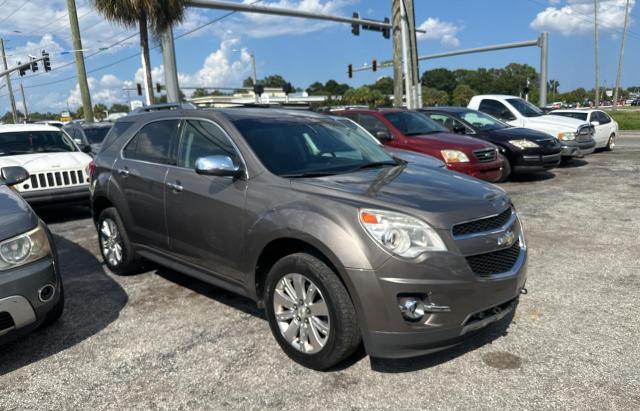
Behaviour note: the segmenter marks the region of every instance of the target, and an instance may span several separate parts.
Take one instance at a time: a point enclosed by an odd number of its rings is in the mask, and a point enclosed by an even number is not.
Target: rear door
[[[175,157],[174,153],[179,129],[179,120],[171,119],[151,122],[142,127],[138,133],[128,142],[115,162],[113,177],[123,193],[127,209],[122,211],[128,233],[132,241],[158,249],[168,250],[167,229],[165,217],[165,180],[169,166],[175,164]]]
[[[184,121],[177,151],[177,167],[170,167],[166,179],[166,210],[170,249],[175,256],[194,265],[229,279],[239,281],[243,279],[240,266],[242,245],[245,240],[245,205],[247,182],[241,178],[198,175],[195,171],[195,163],[198,158],[213,155],[225,155],[231,157],[235,163],[245,168],[241,156],[225,131],[217,124],[209,120],[199,119],[189,119]]]
[[[603,112],[599,111],[595,111],[591,113],[591,122],[596,121],[600,124],[595,127],[595,134],[594,138],[596,141],[598,147],[605,145],[611,133],[612,120],[608,115]]]

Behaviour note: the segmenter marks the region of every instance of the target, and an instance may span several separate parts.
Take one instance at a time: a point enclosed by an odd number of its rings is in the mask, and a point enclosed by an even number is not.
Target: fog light
[[[411,321],[418,321],[424,316],[425,312],[425,304],[420,298],[416,297],[400,297],[399,300],[399,307],[402,314],[405,319]]]

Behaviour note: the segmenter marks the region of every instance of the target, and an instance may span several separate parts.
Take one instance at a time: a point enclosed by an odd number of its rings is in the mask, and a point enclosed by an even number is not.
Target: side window
[[[479,106],[479,110],[500,119],[508,121],[515,120],[515,116],[511,112],[505,105],[498,101],[489,99],[485,99],[481,101]]]
[[[174,164],[171,154],[171,147],[177,137],[179,122],[178,120],[163,120],[150,123],[143,127],[124,149],[124,156],[129,159],[144,161],[161,164]]]
[[[389,130],[384,123],[373,115],[363,114],[358,114],[358,123],[368,131],[375,136],[377,132],[382,131],[391,134]]]
[[[110,146],[113,142],[123,135],[125,131],[129,129],[129,128],[134,122],[119,121],[114,124],[114,125],[108,133],[104,140],[103,139],[102,147],[101,151],[106,148]]]
[[[607,124],[611,122],[611,119],[606,113],[602,112],[596,112],[598,115],[598,120],[596,120],[600,122],[600,124]]]
[[[239,161],[237,152],[226,134],[217,126],[207,121],[187,120],[184,126],[178,149],[178,167],[194,168],[196,160],[199,158],[212,155],[226,155],[232,158],[236,163]]]
[[[432,113],[427,115],[433,120],[437,122],[441,125],[445,127],[447,126],[445,124],[448,118],[447,116],[440,114],[436,114]]]
[[[464,124],[458,120],[452,117],[446,115],[433,113],[428,116],[433,120],[437,122],[450,131],[462,132],[463,129],[465,133],[473,133],[473,131]]]

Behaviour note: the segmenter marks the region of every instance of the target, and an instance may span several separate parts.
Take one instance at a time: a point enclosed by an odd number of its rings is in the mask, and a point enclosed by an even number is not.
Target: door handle
[[[120,175],[125,176],[123,177],[129,176],[130,172],[128,169],[124,168],[125,169],[119,169],[118,172]]]
[[[179,182],[173,183],[167,182],[169,183],[166,183],[167,186],[176,192],[180,192],[183,191],[183,187]]]

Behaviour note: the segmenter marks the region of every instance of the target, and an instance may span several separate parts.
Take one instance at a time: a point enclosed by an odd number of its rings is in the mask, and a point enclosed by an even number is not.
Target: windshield
[[[407,136],[426,134],[431,134],[441,132],[445,132],[449,131],[436,122],[428,118],[426,115],[409,111],[400,111],[396,112],[389,112],[384,114],[385,118],[390,122],[403,134]]]
[[[539,108],[531,103],[520,98],[513,98],[505,100],[508,102],[525,117],[535,117],[544,115],[544,112]]]
[[[468,123],[473,126],[476,130],[487,131],[501,129],[506,128],[510,126],[491,116],[485,113],[478,111],[468,111],[460,114],[460,118]]]
[[[111,127],[92,127],[90,128],[83,128],[84,133],[88,140],[89,144],[101,144]]]
[[[585,113],[571,112],[551,112],[550,115],[554,115],[573,118],[585,121],[587,121],[588,113],[584,112]]]
[[[41,153],[64,152],[72,152],[77,150],[74,144],[60,131],[24,131],[20,132],[10,132],[0,133],[0,156]]]
[[[240,118],[232,121],[264,166],[274,174],[285,177],[301,177],[339,174],[353,171],[366,167],[397,165],[396,161],[367,136],[360,131],[330,118],[325,119],[284,117],[286,118]]]

